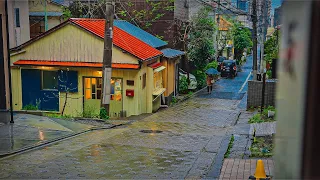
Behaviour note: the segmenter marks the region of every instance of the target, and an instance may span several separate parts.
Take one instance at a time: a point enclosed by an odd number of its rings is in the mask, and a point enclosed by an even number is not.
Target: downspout
[[[45,31],[48,31],[48,22],[47,9],[47,0],[44,0],[44,6],[45,20]]]
[[[7,56],[8,62],[8,69],[9,89],[10,89],[9,91],[10,95],[9,93],[10,99],[10,112],[11,118],[10,123],[14,123],[13,116],[13,108],[12,93],[12,89],[11,72],[11,68],[10,53],[9,36],[8,18],[8,3],[7,1],[9,0],[5,0],[5,5],[6,27],[7,43],[7,54],[8,58]]]

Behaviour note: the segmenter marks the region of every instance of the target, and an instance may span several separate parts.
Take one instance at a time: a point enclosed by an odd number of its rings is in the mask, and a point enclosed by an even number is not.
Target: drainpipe
[[[9,38],[8,17],[8,3],[7,1],[9,0],[5,0],[5,13],[6,27],[7,43],[7,49],[8,67],[8,71],[9,87],[10,91],[9,89],[10,96],[9,94],[10,98],[10,114],[11,118],[10,123],[14,123],[13,114],[13,109],[12,92],[12,88],[11,73],[11,69],[10,52]]]
[[[44,0],[44,5],[45,19],[45,31],[48,31],[48,22],[47,9],[47,0]]]

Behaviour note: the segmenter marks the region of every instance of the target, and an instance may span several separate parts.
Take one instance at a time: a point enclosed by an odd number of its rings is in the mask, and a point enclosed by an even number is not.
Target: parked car
[[[222,56],[217,59],[218,65],[217,69],[220,73],[221,69],[221,65],[224,60],[227,60],[227,58]]]
[[[221,66],[221,77],[233,77],[237,76],[237,65],[235,60],[224,60]]]
[[[190,73],[189,72],[189,77],[190,83],[188,87],[189,90],[193,90],[197,89],[197,81],[194,75]],[[183,75],[184,76],[187,78],[188,76],[187,77],[187,72],[186,72],[181,69],[179,69],[179,81]]]

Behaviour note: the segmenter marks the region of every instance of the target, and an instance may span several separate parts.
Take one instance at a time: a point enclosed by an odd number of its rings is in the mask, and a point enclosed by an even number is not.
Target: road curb
[[[8,153],[0,154],[0,159],[2,159],[16,155],[20,154],[37,149],[43,147],[59,142],[64,140],[78,136],[84,134],[95,131],[102,130],[112,129],[117,127],[129,124],[130,123],[125,123],[123,124],[113,125],[109,127],[96,127],[92,128],[76,133],[64,136],[51,140],[35,145],[26,146],[26,147]]]
[[[224,155],[226,152],[228,148],[230,141],[232,135],[227,135],[222,141],[220,147],[220,148],[214,162],[211,167],[205,179],[217,179],[219,178],[221,169],[223,165],[224,159]]]

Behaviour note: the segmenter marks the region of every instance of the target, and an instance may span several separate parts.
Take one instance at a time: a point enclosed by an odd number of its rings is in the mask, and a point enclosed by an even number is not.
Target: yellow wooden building
[[[69,20],[55,27],[35,38],[11,50],[13,101],[14,110],[20,110],[29,106],[37,106],[38,109],[43,110],[62,111],[64,107],[66,97],[65,115],[77,116],[91,114],[98,114],[100,108],[102,73],[101,73],[103,54],[104,20],[94,19],[69,19]],[[150,113],[157,110],[160,106],[161,95],[166,91],[163,82],[163,71],[167,68],[160,63],[160,58],[164,53],[119,28],[114,27],[112,68],[112,82],[110,110],[111,117],[138,115],[144,113]]]
[[[161,59],[161,63],[167,68],[163,70],[163,85],[166,90],[164,94],[165,99],[165,103],[166,105],[170,105],[172,98],[178,94],[179,86],[178,88],[179,78],[179,65],[181,57],[181,56],[185,54],[184,52],[178,50],[167,48],[164,49],[160,51],[163,53],[163,57]]]
[[[116,20],[114,23],[115,26],[127,32],[133,36],[141,40],[151,46],[155,48],[160,49],[163,54],[161,58],[161,64],[166,68],[162,72],[162,81],[165,91],[161,99],[162,99],[161,104],[164,105],[170,105],[173,96],[178,95],[179,69],[179,65],[181,57],[186,53],[175,49],[167,48],[168,42],[163,41],[149,33],[126,21],[120,20]]]

